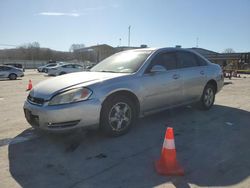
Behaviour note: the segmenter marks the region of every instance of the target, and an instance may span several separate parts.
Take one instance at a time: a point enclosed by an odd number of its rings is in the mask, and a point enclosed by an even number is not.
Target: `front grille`
[[[43,105],[45,101],[45,100],[41,98],[33,97],[30,95],[29,94],[28,98],[27,98],[30,103],[38,105]]]

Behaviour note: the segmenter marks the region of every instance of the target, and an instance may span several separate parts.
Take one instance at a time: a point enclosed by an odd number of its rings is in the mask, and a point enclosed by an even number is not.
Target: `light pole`
[[[129,24],[128,31],[128,48],[130,45],[130,32],[131,26]]]
[[[196,40],[196,48],[198,48],[199,44],[199,37],[197,37]]]
[[[119,48],[121,45],[121,38],[119,38]]]

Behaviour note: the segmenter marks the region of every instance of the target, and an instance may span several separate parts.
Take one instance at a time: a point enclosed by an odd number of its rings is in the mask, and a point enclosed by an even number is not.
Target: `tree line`
[[[3,60],[41,60],[46,61],[50,60],[63,61],[71,60],[73,59],[82,60],[80,55],[76,52],[77,49],[85,47],[85,45],[83,44],[72,44],[69,49],[69,52],[65,52],[53,50],[48,48],[41,48],[39,43],[37,42],[33,42],[31,43],[27,43],[11,49],[6,49],[0,50],[0,59]]]

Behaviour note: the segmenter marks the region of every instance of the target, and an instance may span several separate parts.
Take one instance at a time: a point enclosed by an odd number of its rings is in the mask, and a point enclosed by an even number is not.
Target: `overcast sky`
[[[76,43],[83,43],[87,46],[105,43],[114,46],[118,46],[120,37],[122,46],[128,45],[128,26],[131,25],[131,46],[138,46],[142,44],[146,44],[151,47],[166,47],[178,45],[185,47],[196,47],[198,37],[198,47],[220,52],[227,48],[232,48],[236,51],[250,51],[250,0],[151,0],[49,0],[0,0],[0,48],[7,48],[2,44],[17,45],[35,41],[39,42],[41,47],[48,47],[57,50],[68,51],[71,44]]]

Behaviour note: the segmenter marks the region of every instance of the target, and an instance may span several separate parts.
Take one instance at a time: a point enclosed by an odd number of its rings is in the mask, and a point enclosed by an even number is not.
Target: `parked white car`
[[[63,62],[59,62],[57,63],[51,63],[41,66],[40,65],[37,69],[38,72],[43,72],[47,73],[48,71],[48,69],[56,67],[56,66],[65,64],[67,64]]]
[[[84,70],[84,67],[82,65],[76,64],[66,64],[62,65],[59,65],[49,69],[48,70],[47,74],[50,76],[56,76],[65,74],[75,72],[79,72]]]

